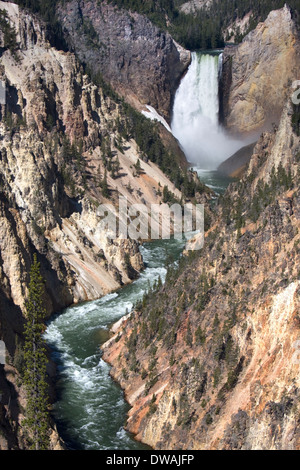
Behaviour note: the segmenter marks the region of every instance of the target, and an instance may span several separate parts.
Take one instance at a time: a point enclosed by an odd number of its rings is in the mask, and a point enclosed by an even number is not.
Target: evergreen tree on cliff
[[[40,265],[35,254],[34,259],[30,272],[30,279],[28,299],[26,303],[26,309],[27,323],[25,329],[25,342],[24,353],[25,365],[24,380],[27,396],[26,417],[23,423],[28,435],[29,442],[32,450],[47,450],[49,447],[48,424],[48,388],[46,380],[46,372],[47,360],[45,344],[43,339],[44,325],[43,320],[45,319],[46,311],[43,304],[44,286],[44,281],[40,273]]]

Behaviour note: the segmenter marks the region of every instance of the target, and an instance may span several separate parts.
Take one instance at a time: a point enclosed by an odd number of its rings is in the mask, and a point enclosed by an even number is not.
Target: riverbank
[[[108,339],[112,325],[128,314],[154,283],[160,279],[164,284],[168,264],[177,263],[184,249],[186,240],[162,240],[145,243],[140,249],[145,265],[145,269],[136,280],[120,289],[97,300],[73,306],[52,318],[47,327],[45,338],[52,351],[52,358],[57,367],[57,378],[56,385],[57,399],[53,407],[53,417],[59,432],[69,449],[100,450],[128,450],[145,449],[144,445],[137,442],[132,435],[125,431],[124,427],[130,407],[126,401],[120,387],[110,376],[110,367],[102,358],[100,348]],[[217,185],[224,190],[227,183],[222,179]],[[206,183],[208,174],[203,174],[202,179]]]
[[[102,345],[108,338],[111,325],[130,312],[136,302],[142,299],[144,294],[154,282],[160,278],[163,283],[167,271],[166,266],[171,260],[176,263],[185,245],[184,241],[174,240],[165,240],[145,244],[141,249],[146,268],[138,279],[118,291],[93,302],[89,302],[68,308],[49,323],[46,332],[46,340],[52,351],[52,358],[57,366],[57,400],[53,408],[53,416],[60,434],[69,448],[90,450],[139,449],[145,447],[137,443],[131,435],[124,431],[124,426],[129,409],[129,405],[125,402],[121,389],[110,377],[110,366],[102,360],[100,349]]]

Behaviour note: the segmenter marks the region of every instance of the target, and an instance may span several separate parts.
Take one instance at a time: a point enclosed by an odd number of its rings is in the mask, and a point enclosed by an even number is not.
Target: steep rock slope
[[[233,133],[258,136],[260,132],[271,128],[272,123],[278,124],[286,99],[292,92],[291,83],[298,79],[298,73],[300,65],[300,47],[299,32],[290,8],[286,5],[283,9],[271,12],[265,22],[259,24],[255,30],[248,34],[239,46],[226,48],[224,52],[223,73],[221,88],[221,118],[226,127]]]
[[[138,108],[147,103],[152,106],[161,114],[169,120],[172,101],[181,78],[190,62],[190,53],[177,45],[169,34],[161,31],[148,20],[145,16],[120,9],[106,2],[73,0],[58,8],[58,13],[62,24],[68,34],[67,40],[76,52],[81,60],[87,64],[95,72],[100,71],[103,76],[125,99]]]
[[[101,202],[101,192],[93,194],[93,188],[87,184],[91,162],[100,164],[101,158],[100,144],[103,135],[108,133],[109,122],[118,115],[118,108],[103,96],[101,89],[93,85],[83,73],[73,54],[63,53],[49,47],[43,36],[43,29],[35,19],[20,12],[15,23],[20,48],[15,55],[7,49],[1,57],[1,75],[6,87],[7,104],[2,107],[2,121],[1,125],[2,143],[1,154],[2,162],[1,173],[3,194],[8,200],[9,211],[14,206],[17,216],[24,225],[24,233],[40,253],[51,258],[62,258],[62,265],[67,266],[68,271],[74,263],[67,261],[77,247],[77,259],[82,261],[83,268],[92,269],[99,277],[98,288],[93,292],[88,282],[70,290],[74,300],[83,300],[105,292],[120,285],[109,272],[93,260],[101,248],[106,252],[108,261],[110,249],[108,241],[104,237],[91,249],[89,235],[85,241],[81,223],[87,231],[97,227],[92,197]],[[9,278],[14,279],[18,273],[22,273],[22,269],[18,269],[9,261],[10,255],[3,244],[2,257],[7,256],[7,264],[3,259],[4,267],[10,270]],[[65,241],[57,251],[54,244],[59,236],[67,238],[66,232],[73,232],[73,246]],[[75,176],[70,160],[77,158],[77,187],[72,180]],[[15,304],[22,304],[17,295],[14,299]],[[59,259],[57,259],[55,271],[61,271],[58,267]],[[7,233],[2,241],[10,239]],[[59,299],[59,295],[54,295],[53,299]],[[20,292],[20,300],[25,294]],[[120,275],[122,273],[120,256]],[[1,228],[5,231],[5,223]]]
[[[219,165],[218,170],[225,175],[229,176],[233,178],[238,178],[242,176],[244,171],[246,170],[249,162],[253,154],[256,143],[252,143],[240,149],[233,155]]]
[[[217,206],[217,221],[206,234],[205,246],[201,253],[193,252],[183,258],[178,269],[170,268],[165,285],[150,293],[103,348],[105,360],[112,364],[112,376],[120,383],[131,406],[127,426],[139,439],[157,449],[250,449],[300,449],[299,394],[300,277],[299,268],[300,249],[299,170],[299,134],[292,124],[294,110],[290,102],[285,108],[277,131],[263,134],[256,146],[247,171],[240,182],[232,184]]]

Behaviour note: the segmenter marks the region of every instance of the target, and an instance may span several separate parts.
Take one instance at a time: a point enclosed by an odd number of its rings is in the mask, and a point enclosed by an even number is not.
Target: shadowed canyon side
[[[156,449],[249,449],[281,449],[300,450],[299,407],[299,364],[297,360],[297,343],[300,333],[299,229],[300,225],[299,198],[299,130],[294,131],[292,124],[293,106],[289,102],[283,113],[278,130],[273,133],[264,133],[256,146],[247,171],[240,182],[231,184],[217,206],[217,220],[207,233],[203,251],[184,256],[178,270],[170,268],[164,286],[150,293],[103,348],[105,360],[112,364],[112,376],[120,383],[131,406],[127,427],[140,440]]]
[[[80,0],[71,0],[61,6],[58,2],[57,15],[61,22],[66,40],[69,46],[94,77],[100,76],[128,103],[139,111],[146,111],[149,105],[170,124],[171,109],[176,91],[182,77],[191,61],[191,53],[176,43],[168,33],[161,30],[150,21],[146,16],[119,8],[107,1],[99,2],[95,0],[84,1]],[[164,126],[159,126],[159,133],[163,142],[180,161],[183,166],[186,162],[186,158],[172,133],[166,130]]]
[[[224,52],[223,69],[221,88],[221,119],[226,128],[233,134],[249,136],[256,140],[262,131],[271,129],[273,124],[278,124],[286,99],[290,95],[292,82],[299,79],[300,59],[300,43],[299,30],[297,26],[298,12],[292,12],[286,4],[282,9],[271,12],[265,22],[259,24],[256,29],[247,35],[240,45],[226,47]]]
[[[137,240],[111,240],[99,224],[97,209],[100,203],[117,205],[119,196],[127,197],[129,204],[144,202],[147,206],[161,203],[163,199],[162,189],[180,200],[182,195],[177,178],[187,178],[185,182],[194,181],[194,175],[186,171],[182,156],[173,156],[160,140],[156,126],[121,101],[117,95],[93,81],[74,54],[52,48],[46,37],[46,25],[34,15],[9,2],[0,2],[2,23],[6,28],[6,34],[0,34],[1,50],[0,78],[6,90],[6,104],[1,104],[0,145],[1,162],[0,231],[1,249],[0,334],[6,345],[7,365],[0,367],[1,401],[0,405],[1,449],[27,448],[21,425],[25,403],[23,389],[20,385],[18,369],[24,329],[24,305],[28,292],[29,272],[33,254],[37,252],[46,288],[45,305],[49,315],[74,303],[96,299],[133,281],[145,267]],[[55,432],[52,447],[60,446]],[[138,173],[135,166],[139,160],[140,164]],[[49,365],[49,374],[53,376],[53,370]],[[144,134],[138,135],[136,127]]]
[[[171,107],[176,90],[183,74],[190,62],[190,52],[178,45],[169,34],[162,31],[151,23],[146,16],[120,9],[106,1],[100,2],[93,0],[86,1],[78,0],[73,0],[58,8],[58,13],[63,26],[68,33],[67,40],[76,52],[81,61],[85,63],[95,72],[101,72],[104,79],[108,81],[119,94],[127,101],[138,109],[151,104],[164,118],[169,119]]]

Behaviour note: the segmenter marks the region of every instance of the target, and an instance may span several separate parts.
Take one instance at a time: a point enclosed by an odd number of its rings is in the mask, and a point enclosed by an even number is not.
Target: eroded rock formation
[[[271,12],[265,22],[259,24],[255,30],[248,34],[240,45],[227,47],[224,52],[223,73],[221,88],[221,118],[227,129],[233,133],[256,137],[264,130],[270,130],[273,123],[278,124],[286,99],[293,94],[292,82],[299,78],[298,74],[300,66],[300,45],[299,34],[293,14],[287,4],[284,8]]]

